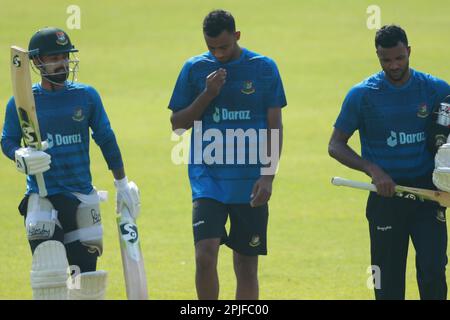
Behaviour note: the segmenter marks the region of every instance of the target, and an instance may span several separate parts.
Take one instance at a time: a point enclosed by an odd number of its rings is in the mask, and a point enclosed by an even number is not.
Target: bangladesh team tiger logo
[[[260,245],[261,243],[259,235],[254,235],[251,239],[251,242],[250,240],[249,244],[251,247],[256,247]]]
[[[59,45],[63,46],[67,44],[68,42],[68,40],[64,32],[56,32],[56,36],[57,38],[56,43]]]
[[[426,104],[422,104],[421,107],[420,105],[417,113],[417,116],[420,118],[426,118],[429,114],[428,109],[427,111],[427,106]]]
[[[85,118],[83,114],[83,112],[82,108],[77,108],[79,109],[76,109],[72,117],[73,120],[79,122],[83,121]]]
[[[253,94],[255,91],[255,87],[254,89],[253,82],[251,81],[245,81],[243,85],[243,89],[240,91],[244,94],[248,94],[246,95]]]
[[[441,209],[438,209],[437,211],[437,215],[436,217],[438,221],[442,222],[446,222],[446,220],[445,211]]]

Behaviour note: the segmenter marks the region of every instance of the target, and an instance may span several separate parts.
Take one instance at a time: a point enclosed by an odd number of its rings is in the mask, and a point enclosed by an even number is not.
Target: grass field
[[[395,22],[406,28],[412,49],[411,66],[450,81],[450,21],[448,17],[449,0],[410,1],[354,0],[205,1],[199,0],[68,1],[62,0],[21,1],[3,0],[0,15],[0,115],[3,120],[6,103],[12,92],[9,75],[9,45],[27,46],[31,34],[41,26],[51,25],[66,28],[67,7],[73,3],[81,7],[81,30],[68,30],[74,44],[79,48],[80,68],[79,81],[91,84],[100,92],[121,147],[128,175],[141,188],[142,210],[139,225],[148,278],[149,295],[153,299],[192,299],[196,297],[194,281],[194,253],[191,225],[191,201],[186,167],[172,164],[168,102],[179,70],[186,59],[206,50],[201,31],[201,22],[207,12],[220,6],[232,12],[242,33],[241,45],[275,59],[281,72],[289,105],[284,111],[285,140],[281,167],[275,182],[269,226],[269,255],[260,259],[260,287],[262,299],[373,299],[373,292],[366,287],[367,269],[370,263],[368,229],[364,213],[366,192],[332,188],[330,178],[335,175],[366,180],[362,174],[346,169],[327,155],[327,143],[343,98],[351,86],[380,69],[373,46],[374,31],[366,28],[366,8],[372,4],[380,5],[382,24]],[[31,258],[22,220],[16,209],[25,188],[24,179],[6,157],[0,157],[0,251],[2,255],[0,266],[0,299],[31,299],[29,276]],[[92,143],[91,160],[95,186],[110,191],[110,201],[101,207],[105,232],[104,254],[99,261],[99,268],[109,271],[107,299],[125,299],[125,293],[115,220],[113,179],[96,145]],[[235,285],[230,249],[222,247],[219,265],[222,299],[233,299]],[[415,278],[414,251],[410,250],[407,275],[407,299],[418,299],[418,292]],[[359,140],[354,136],[351,144],[359,150]]]

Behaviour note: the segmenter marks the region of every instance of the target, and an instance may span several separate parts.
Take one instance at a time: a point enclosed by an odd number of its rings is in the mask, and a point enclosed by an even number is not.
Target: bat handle
[[[368,183],[350,180],[343,178],[337,177],[333,177],[331,181],[332,184],[338,186],[345,186],[360,189],[376,192],[377,190],[375,185]]]
[[[35,175],[37,182],[39,194],[40,197],[46,197],[47,195],[47,190],[45,184],[44,178],[42,173],[40,173]]]

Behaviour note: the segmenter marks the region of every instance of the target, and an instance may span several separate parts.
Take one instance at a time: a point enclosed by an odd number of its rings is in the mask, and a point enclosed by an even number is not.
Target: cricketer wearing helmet
[[[78,61],[73,54],[78,51],[72,44],[67,34],[61,29],[46,27],[36,32],[30,40],[28,49],[33,68],[41,75],[41,82],[33,85],[33,91],[40,130],[45,145],[44,152],[27,147],[21,147],[21,131],[13,97],[7,104],[1,143],[3,153],[16,163],[17,170],[27,175],[27,190],[19,209],[25,220],[26,231],[33,256],[31,283],[34,299],[103,299],[106,285],[106,271],[96,271],[97,257],[101,255],[103,250],[102,239],[103,232],[99,204],[100,198],[92,183],[89,152],[90,134],[101,150],[109,168],[114,175],[116,188],[117,210],[121,210],[121,206],[126,206],[135,218],[139,212],[139,195],[137,186],[127,180],[119,147],[99,95],[93,87],[83,84],[74,82]],[[43,173],[48,195],[44,198],[39,196],[37,183],[34,174]],[[77,276],[71,283],[67,273],[69,264]]]
[[[411,51],[405,31],[400,26],[388,25],[377,31],[375,38],[376,51],[382,70],[354,86],[347,95],[335,123],[329,146],[330,155],[348,167],[361,171],[370,176],[377,189],[377,193],[371,192],[367,201],[366,214],[369,223],[370,239],[371,264],[375,273],[375,298],[380,299],[405,299],[405,277],[408,248],[410,237],[416,252],[417,280],[421,299],[447,299],[447,286],[445,272],[447,261],[447,230],[445,218],[445,208],[440,207],[438,203],[394,197],[396,184],[435,190],[432,180],[435,146],[446,140],[439,136],[446,131],[433,129],[434,113],[436,109],[450,92],[450,87],[445,81],[410,68],[409,61]],[[359,131],[362,155],[360,157],[348,144],[348,140],[357,129]]]
[[[216,266],[220,244],[224,243],[233,250],[233,259],[237,282],[236,299],[257,299],[259,294],[257,273],[258,267],[258,256],[267,254],[268,201],[270,197],[275,171],[265,173],[261,159],[252,163],[250,159],[261,151],[265,143],[271,148],[272,164],[276,168],[282,139],[281,109],[287,104],[281,79],[275,62],[269,58],[239,46],[240,32],[236,31],[234,18],[228,11],[216,10],[206,16],[203,23],[203,34],[209,51],[188,60],[183,67],[176,83],[169,106],[172,111],[171,120],[173,130],[192,128],[191,159],[189,166],[189,174],[193,203],[193,227],[196,263],[196,286],[199,299],[218,299],[219,284]],[[228,234],[224,226],[230,217],[230,229]],[[266,141],[262,132],[274,133]],[[217,148],[212,148],[206,141],[212,141]],[[257,139],[262,148],[256,151]],[[211,148],[215,150],[209,158]]]

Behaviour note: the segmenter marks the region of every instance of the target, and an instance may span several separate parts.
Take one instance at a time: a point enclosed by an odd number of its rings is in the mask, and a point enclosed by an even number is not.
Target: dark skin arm
[[[260,206],[266,204],[269,200],[271,196],[272,192],[272,186],[275,174],[271,175],[262,175],[256,182],[253,188],[252,193],[252,199],[250,203],[251,206],[254,207]],[[279,147],[279,156],[281,156],[281,152],[283,139],[283,134],[282,115],[281,108],[277,107],[278,108],[269,108],[267,117],[268,127],[268,134],[267,145],[268,154],[271,155],[271,142],[272,140],[271,129],[279,129],[279,139],[278,143]],[[276,159],[277,164],[272,164],[276,167],[278,163],[279,159]]]
[[[120,180],[124,178],[125,176],[125,172],[123,167],[119,169],[116,169],[112,170],[113,175],[116,180]]]
[[[225,82],[226,76],[226,69],[219,69],[207,76],[206,81],[206,86],[204,91],[195,99],[193,103],[186,108],[176,112],[173,112],[170,119],[172,126],[172,130],[174,131],[178,129],[184,129],[186,130],[192,127],[195,121],[201,119],[202,115],[214,98],[220,94],[221,89]]]
[[[383,171],[380,167],[373,163],[362,158],[348,145],[348,141],[351,136],[335,128],[332,134],[328,147],[329,155],[341,163],[348,167],[365,173],[372,178],[373,183],[377,188],[377,193],[382,196],[391,197],[395,194],[395,183],[389,175]]]

